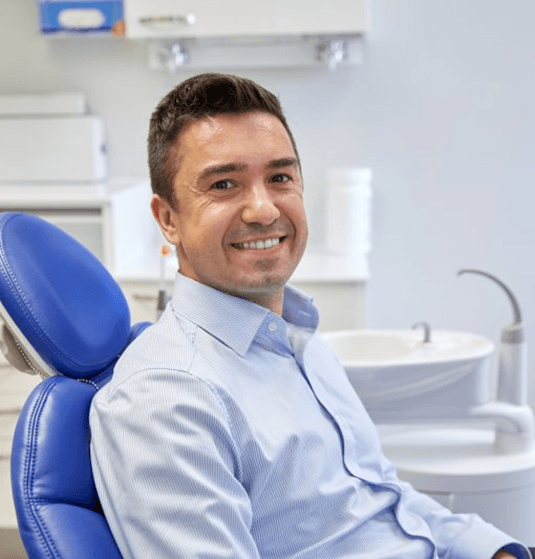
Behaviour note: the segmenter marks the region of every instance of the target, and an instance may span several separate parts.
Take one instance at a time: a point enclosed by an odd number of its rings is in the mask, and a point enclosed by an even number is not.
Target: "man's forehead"
[[[186,135],[194,136],[200,139],[212,139],[217,135],[231,130],[238,132],[252,130],[278,131],[290,141],[289,135],[282,121],[274,114],[264,111],[251,111],[242,113],[223,113],[215,115],[208,115],[198,118],[193,118],[183,127],[176,141],[180,143],[180,138]]]
[[[264,112],[257,111],[246,113],[225,113],[220,115],[203,117],[188,123],[180,133],[175,145],[175,155],[182,164],[187,160],[196,161],[195,166],[222,168],[232,165],[236,171],[239,166],[247,165],[254,156],[259,158],[264,166],[277,167],[295,165],[299,166],[298,159],[289,135],[281,121],[274,115]],[[209,174],[213,169],[207,169],[203,174]]]

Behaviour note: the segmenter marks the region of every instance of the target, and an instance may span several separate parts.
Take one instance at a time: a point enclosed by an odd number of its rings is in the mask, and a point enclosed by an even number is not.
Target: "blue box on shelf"
[[[124,34],[123,9],[123,0],[39,0],[39,9],[40,29],[43,34],[65,33],[70,34],[93,33],[111,33]]]

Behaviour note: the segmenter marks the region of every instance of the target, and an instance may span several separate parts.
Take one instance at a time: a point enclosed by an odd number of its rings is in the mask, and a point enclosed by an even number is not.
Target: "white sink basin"
[[[490,359],[494,350],[494,344],[484,337],[469,333],[449,331],[431,331],[431,342],[423,342],[424,335],[422,330],[355,330],[326,333],[322,336],[339,357],[348,375],[350,381],[375,421],[384,422],[428,416],[434,417],[438,415],[456,416],[455,410],[485,403],[491,399]]]
[[[431,342],[423,342],[423,332],[414,330],[355,330],[338,332],[326,333],[322,336],[335,351],[343,362],[360,368],[365,361],[368,366],[395,366],[399,363],[416,363],[456,358],[471,358],[487,355],[495,349],[491,341],[481,336],[467,333],[444,331],[431,331]]]

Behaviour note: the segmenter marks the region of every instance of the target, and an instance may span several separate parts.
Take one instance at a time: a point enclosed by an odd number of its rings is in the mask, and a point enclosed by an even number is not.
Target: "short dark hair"
[[[177,139],[183,127],[191,121],[226,113],[245,113],[255,111],[262,111],[272,114],[278,118],[284,126],[289,136],[298,161],[299,157],[294,139],[283,113],[280,103],[275,95],[251,80],[237,76],[217,73],[205,73],[187,79],[170,91],[158,104],[151,117],[148,138],[148,159],[152,190],[174,206],[173,181],[177,171],[176,155]]]

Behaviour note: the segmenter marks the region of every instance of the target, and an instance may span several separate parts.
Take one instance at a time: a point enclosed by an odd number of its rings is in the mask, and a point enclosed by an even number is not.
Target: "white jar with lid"
[[[327,213],[326,236],[327,245],[330,252],[352,255],[359,254],[365,254],[371,250],[371,224],[372,190],[371,186],[372,170],[368,168],[334,168],[329,173],[329,187],[327,197]]]

